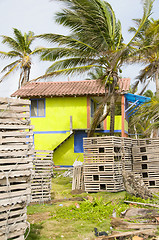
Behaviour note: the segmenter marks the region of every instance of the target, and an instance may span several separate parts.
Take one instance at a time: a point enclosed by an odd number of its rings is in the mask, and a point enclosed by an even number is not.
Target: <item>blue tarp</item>
[[[127,104],[128,105],[126,109],[125,110],[126,113],[128,117],[129,117],[134,114],[137,110],[137,106],[138,107],[145,103],[150,101],[151,99],[151,98],[143,96],[133,94],[129,93],[125,93],[127,94],[124,94],[125,98],[126,98]]]

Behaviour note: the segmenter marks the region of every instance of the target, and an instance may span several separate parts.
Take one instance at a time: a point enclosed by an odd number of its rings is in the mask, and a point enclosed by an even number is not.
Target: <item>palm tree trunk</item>
[[[23,70],[23,78],[21,82],[21,86],[25,85],[29,80],[30,72],[30,67],[24,67]]]
[[[88,137],[90,137],[94,136],[95,128],[96,130],[97,125],[101,122],[107,117],[109,113],[109,109],[107,109],[107,113],[103,116],[103,112],[105,104],[106,104],[109,97],[110,96],[106,96],[106,98],[105,96],[102,102],[99,106],[97,110],[95,112],[93,118],[93,122],[92,122],[90,131],[88,133]]]
[[[114,134],[114,130],[115,116],[115,96],[116,95],[112,94],[110,100],[110,136],[113,136]]]
[[[158,70],[155,74],[155,78],[156,88],[156,97],[159,97],[159,77]]]

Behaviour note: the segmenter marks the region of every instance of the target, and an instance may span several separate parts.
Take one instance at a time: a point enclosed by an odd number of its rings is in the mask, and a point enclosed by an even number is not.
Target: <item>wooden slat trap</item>
[[[30,201],[31,195],[31,190],[30,186],[31,180],[31,175],[33,166],[32,162],[34,158],[32,156],[34,152],[33,147],[33,128],[30,124],[30,100],[25,100],[6,98],[0,98],[0,194],[0,240],[14,239],[17,240],[24,239],[24,234],[28,226],[27,219],[27,212],[26,208]]]
[[[43,203],[51,200],[51,180],[53,173],[53,151],[41,150],[35,150],[35,152],[33,162],[33,178],[31,184],[31,202],[34,202]]]
[[[94,137],[90,138],[84,138],[84,145],[83,143],[84,151],[84,171],[83,169],[84,179],[85,191],[90,192],[106,191],[109,192],[116,192],[124,190],[123,180],[122,175],[122,170],[128,171],[132,171],[132,150],[131,152],[132,141],[130,138],[112,137]]]
[[[111,192],[115,192],[124,190],[122,174],[123,170],[126,171],[132,171],[136,174],[140,174],[141,177],[146,185],[150,188],[159,188],[159,138],[155,139],[136,139],[117,137],[108,137],[98,137],[84,138],[83,144],[84,150],[84,158],[83,171],[85,191],[90,192],[106,191]]]
[[[156,139],[139,139],[133,147],[132,149],[133,161],[133,169],[134,173],[139,173],[144,182],[150,189],[159,187],[159,140],[158,138]]]
[[[73,168],[73,175],[72,186],[72,190],[84,190],[84,185],[83,166],[77,166]]]

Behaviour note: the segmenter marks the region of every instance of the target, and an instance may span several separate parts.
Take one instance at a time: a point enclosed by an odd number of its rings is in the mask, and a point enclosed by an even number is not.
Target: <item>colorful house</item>
[[[54,161],[55,165],[66,166],[71,166],[76,159],[83,161],[83,137],[86,137],[91,125],[92,118],[95,110],[105,94],[105,89],[99,80],[86,80],[84,81],[50,82],[32,82],[28,83],[20,89],[15,92],[11,97],[18,97],[32,100],[31,101],[31,106],[30,110],[31,124],[34,125],[34,139],[35,149],[50,150],[54,150]],[[120,81],[120,87],[121,91],[116,104],[115,129],[115,134],[119,136],[128,136],[128,119],[125,113],[126,100],[125,93],[129,90],[130,80],[129,78],[125,78]],[[108,116],[101,125],[97,127],[96,134],[109,134],[110,128],[110,117]]]

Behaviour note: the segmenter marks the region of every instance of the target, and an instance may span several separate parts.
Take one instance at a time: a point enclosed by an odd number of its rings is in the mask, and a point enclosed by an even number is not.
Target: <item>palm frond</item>
[[[58,70],[53,72],[47,73],[46,74],[39,77],[35,79],[31,80],[32,81],[36,81],[42,79],[46,79],[54,77],[52,76],[65,75],[69,75],[79,73],[77,74],[82,74],[88,71],[94,67],[98,67],[95,65],[89,65],[87,66],[77,67],[65,69]]]
[[[11,58],[18,57],[22,57],[21,53],[20,53],[16,51],[4,52],[0,51],[0,57],[5,58]]]
[[[21,60],[17,60],[5,66],[1,71],[1,73],[2,73],[6,71],[11,71],[9,70],[15,67],[13,66],[16,66],[20,64],[21,62]]]
[[[143,3],[143,16],[141,20],[137,30],[134,35],[131,39],[127,45],[128,46],[129,46],[141,30],[143,27],[148,18],[151,14],[152,9],[154,0],[144,0]]]
[[[38,35],[35,37],[39,38],[44,39],[51,43],[59,43],[59,45],[67,46],[68,47],[72,47],[81,51],[85,51],[85,53],[90,53],[94,52],[92,53],[97,53],[97,50],[89,45],[90,44],[87,44],[71,37],[72,36],[67,36],[56,34],[41,34],[43,35]]]
[[[13,63],[6,66],[2,71],[2,72],[7,70],[8,67],[8,70],[6,74],[0,79],[0,82],[4,80],[3,79],[7,77],[9,74],[15,70],[17,70],[17,69],[21,63],[21,61],[17,60],[19,61],[16,61]]]
[[[72,68],[79,67],[79,66],[84,67],[83,65],[86,65],[87,67],[88,64],[94,67],[96,62],[94,59],[90,59],[89,57],[88,61],[86,58],[79,58],[75,57],[77,58],[62,59],[64,60],[57,61],[50,66],[47,70],[46,73],[54,72],[54,71],[62,69]],[[96,67],[98,66],[97,64]]]
[[[1,34],[2,39],[2,43],[8,45],[8,47],[9,47],[15,50],[15,51],[19,51],[20,50],[19,47],[18,43],[16,42],[17,41],[12,38],[8,36],[2,35]]]

